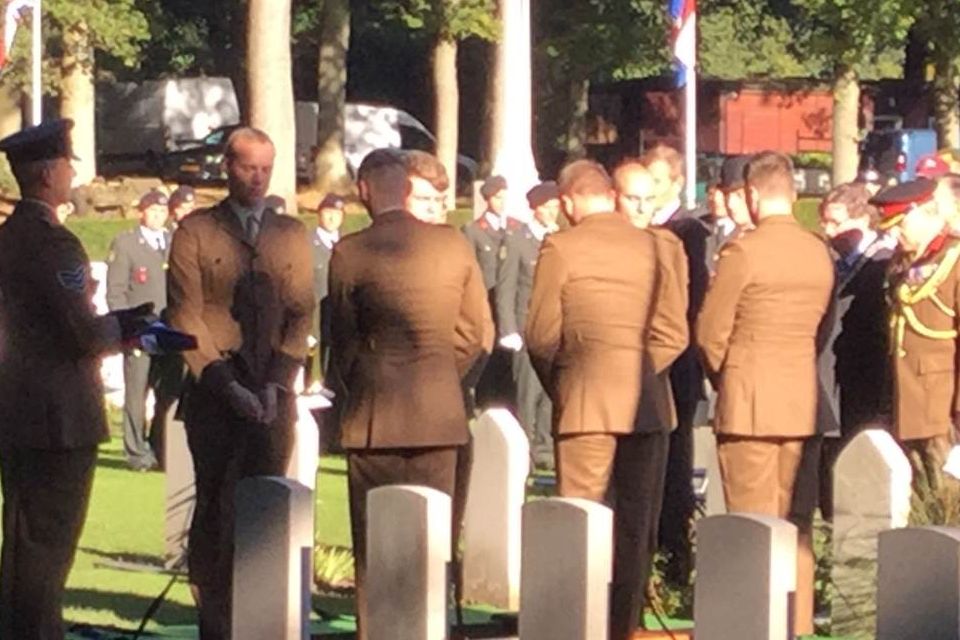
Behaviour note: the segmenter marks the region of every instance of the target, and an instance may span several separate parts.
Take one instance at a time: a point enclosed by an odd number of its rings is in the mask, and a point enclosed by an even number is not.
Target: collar
[[[931,261],[934,257],[942,251],[950,238],[950,234],[945,229],[945,231],[932,240],[927,246],[922,255],[914,260],[914,264]]]
[[[491,228],[495,231],[499,231],[506,227],[506,223],[500,216],[489,211],[484,214],[483,218]]]
[[[678,199],[669,203],[665,206],[654,213],[651,221],[651,225],[656,226],[660,226],[670,221],[677,213],[681,209],[682,205],[681,201]]]
[[[528,223],[528,227],[533,236],[537,239],[538,242],[542,242],[545,236],[549,233],[553,232],[553,230],[545,226],[534,218],[532,218]]]
[[[733,233],[737,226],[735,222],[728,217],[724,217],[720,218],[717,218],[715,222],[717,228],[722,235],[726,236]]]
[[[139,225],[139,231],[142,237],[147,240],[152,248],[156,248],[158,241],[163,249],[166,245],[166,235],[164,229],[154,230],[143,225]]]
[[[262,221],[262,217],[265,206],[264,202],[262,201],[251,207],[245,207],[232,198],[228,199],[228,205],[230,208],[236,215],[243,225],[251,214],[256,217],[258,221]]]
[[[333,245],[339,241],[340,235],[339,230],[335,231],[329,231],[321,227],[317,227],[316,231],[316,235],[320,243],[324,245],[328,249],[332,249]]]
[[[879,234],[872,229],[867,229],[860,241],[851,254],[847,258],[847,262],[852,262],[865,254],[870,247],[878,240]]]
[[[43,213],[45,214],[45,218],[52,224],[59,224],[55,209],[51,205],[44,201],[33,198],[22,198],[20,202],[33,208],[39,209]]]

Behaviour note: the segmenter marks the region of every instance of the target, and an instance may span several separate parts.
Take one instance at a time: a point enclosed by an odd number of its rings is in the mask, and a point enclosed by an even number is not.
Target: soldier
[[[230,195],[212,208],[197,211],[183,220],[173,239],[168,283],[169,317],[173,328],[198,336],[198,348],[184,355],[190,372],[181,407],[196,474],[197,503],[191,526],[188,558],[191,583],[198,601],[201,640],[218,640],[230,638],[233,554],[234,496],[237,481],[248,476],[284,475],[293,445],[293,427],[296,416],[293,381],[307,353],[307,339],[316,311],[309,237],[302,223],[292,217],[279,215],[264,203],[276,153],[268,135],[252,128],[239,128],[229,136],[224,154]]]
[[[892,252],[887,242],[875,229],[878,218],[878,210],[869,203],[871,196],[866,186],[860,183],[848,183],[834,188],[823,200],[820,207],[821,226],[834,252],[836,269],[835,308],[829,341],[819,358],[820,382],[822,395],[818,420],[825,435],[821,459],[820,509],[824,519],[832,519],[832,470],[835,460],[846,443],[865,425],[889,420],[891,411],[891,378],[889,362],[889,312],[886,302],[885,283]]]
[[[652,175],[640,159],[632,158],[626,158],[614,171],[613,178],[617,196],[617,211],[637,228],[648,228],[656,211],[656,195],[654,191],[655,186]]]
[[[168,200],[162,192],[153,190],[143,195],[138,204],[140,223],[137,228],[120,234],[113,240],[108,259],[106,301],[110,310],[122,309],[151,302],[157,312],[166,308],[166,276],[171,234],[164,228],[168,215]],[[124,381],[123,439],[128,465],[137,471],[147,471],[158,466],[158,456],[162,457],[164,424],[167,408],[171,405],[178,389],[170,376],[178,373],[165,366],[162,359],[152,359],[150,355],[134,350],[125,354],[123,367]],[[156,408],[148,430],[146,422],[146,395],[151,388],[154,392]]]
[[[358,171],[358,190],[373,219],[373,226],[344,238],[335,246],[330,267],[330,293],[332,321],[331,383],[336,394],[342,444],[347,453],[351,524],[357,585],[358,638],[366,638],[366,593],[363,580],[366,563],[366,495],[373,488],[394,484],[415,484],[435,488],[453,497],[452,542],[456,549],[463,509],[457,498],[459,458],[469,435],[461,392],[461,379],[484,349],[489,350],[492,324],[481,274],[468,242],[450,226],[425,223],[403,209],[409,186],[404,158],[392,150],[382,149],[367,155]]]
[[[756,155],[747,166],[746,185],[756,229],[724,247],[696,327],[696,338],[718,395],[715,424],[718,454],[728,511],[765,514],[791,520],[799,529],[795,630],[796,635],[813,633],[813,583],[812,516],[816,501],[817,468],[820,439],[816,437],[818,332],[830,306],[834,281],[832,260],[823,241],[799,225],[792,212],[796,198],[791,161],[782,154],[767,152]]]
[[[947,218],[935,199],[936,181],[920,179],[882,191],[871,202],[881,209],[881,229],[889,229],[897,237],[903,257],[890,272],[888,288],[892,304],[894,395],[894,434],[911,457],[918,485],[938,486],[940,470],[950,446],[960,408],[956,360],[958,340],[956,318],[960,305],[957,290],[960,279],[957,264],[960,259],[960,242],[950,234]]]
[[[716,190],[720,195],[726,216],[722,217],[713,216],[711,220],[710,237],[707,242],[706,256],[710,273],[715,274],[717,258],[723,246],[754,226],[750,214],[746,198],[744,172],[752,157],[751,155],[737,155],[726,158],[721,166],[720,177]]]
[[[445,194],[449,188],[449,180],[445,169],[435,156],[424,151],[412,150],[404,154],[410,186],[410,190],[405,199],[405,208],[418,219],[433,224],[446,224],[447,220],[446,199]]]
[[[173,227],[176,228],[184,218],[195,210],[196,204],[196,197],[194,189],[189,186],[179,186],[170,196],[168,200],[169,216]]]
[[[664,374],[672,362],[687,347],[686,292],[667,264],[659,259],[655,235],[635,228],[615,212],[615,192],[610,178],[600,164],[580,160],[565,167],[558,179],[564,211],[574,228],[547,236],[542,245],[535,276],[525,334],[526,343],[535,371],[553,401],[553,419],[559,495],[603,502],[610,497],[615,519],[614,577],[611,587],[610,639],[628,639],[638,623],[643,590],[649,574],[661,504],[668,435],[664,424],[653,426],[641,422],[638,404],[646,378]]]
[[[4,338],[0,356],[0,479],[3,501],[2,559],[0,563],[0,638],[22,640],[63,640],[62,595],[86,515],[99,444],[107,439],[108,432],[99,367],[101,356],[117,349],[155,319],[148,306],[97,316],[92,301],[93,283],[86,254],[79,240],[60,223],[55,211],[69,201],[74,173],[71,165],[70,120],[52,120],[0,140],[0,150],[6,153],[23,197],[0,230],[0,333]]]
[[[695,349],[692,344],[671,367],[670,378],[677,419],[677,428],[671,433],[664,504],[660,525],[660,544],[669,556],[665,578],[670,583],[684,585],[688,583],[692,569],[691,529],[696,503],[693,488],[693,427],[708,422],[704,372]],[[687,259],[688,297],[687,319],[691,335],[705,295],[709,279],[709,243],[714,234],[703,210],[686,210],[679,201],[684,185],[684,159],[674,148],[658,144],[644,155],[643,161],[653,178],[658,209],[652,219],[652,225],[670,231],[681,241]]]
[[[552,470],[554,466],[553,443],[551,435],[551,404],[531,365],[529,355],[524,347],[521,333],[526,321],[535,268],[541,244],[546,235],[556,231],[560,207],[559,192],[555,182],[546,182],[533,187],[526,196],[533,215],[530,221],[523,229],[508,236],[504,243],[504,258],[500,263],[495,291],[500,346],[514,352],[513,373],[517,389],[518,416],[530,442],[531,460],[536,468]]]
[[[330,336],[330,317],[329,302],[327,298],[329,265],[334,245],[340,240],[340,228],[343,222],[345,202],[343,198],[334,194],[329,194],[318,204],[317,213],[318,226],[312,239],[314,274],[314,287],[319,309],[311,334],[311,347],[305,370],[305,388],[310,389],[320,384],[329,364]]]

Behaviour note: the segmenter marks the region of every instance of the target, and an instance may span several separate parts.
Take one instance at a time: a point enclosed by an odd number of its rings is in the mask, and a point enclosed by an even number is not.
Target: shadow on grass
[[[93,548],[80,546],[79,550],[96,558],[108,564],[112,563],[136,565],[143,565],[162,569],[164,566],[164,559],[161,555],[122,552],[107,552]]]
[[[132,632],[136,629],[156,596],[114,592],[80,588],[67,590],[64,599],[65,607],[110,611],[118,618],[128,622],[127,626]],[[167,600],[162,603],[152,620],[162,625],[181,625],[196,622],[196,613],[194,607]]]

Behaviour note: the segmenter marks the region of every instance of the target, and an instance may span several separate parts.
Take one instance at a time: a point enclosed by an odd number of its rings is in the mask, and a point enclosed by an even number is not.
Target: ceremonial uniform
[[[611,602],[611,639],[629,638],[639,618],[643,589],[648,576],[661,504],[664,466],[669,439],[667,424],[642,420],[641,398],[657,398],[655,394],[643,395],[643,386],[648,378],[662,375],[687,345],[686,293],[666,262],[661,260],[654,234],[634,227],[616,213],[591,215],[572,228],[545,238],[537,267],[525,333],[526,342],[534,368],[553,402],[553,420],[559,495],[603,502],[611,497],[615,521],[615,555]]]
[[[162,457],[164,423],[167,412],[179,392],[182,360],[178,354],[171,358],[161,356],[154,358],[137,350],[124,354],[124,398],[123,431],[124,448],[129,462],[135,468],[147,469],[157,463],[156,455]],[[113,241],[108,260],[106,301],[111,310],[133,307],[148,302],[152,303],[158,313],[166,307],[166,274],[170,243],[170,233],[164,230],[152,231],[141,226],[136,229],[121,233]],[[148,389],[154,389],[155,404],[154,416],[149,429],[149,441],[146,420],[146,397]],[[157,201],[158,205],[166,206],[166,202]]]
[[[328,296],[329,263],[331,259],[334,246],[339,239],[339,234],[318,229],[311,238],[312,248],[315,298],[318,302],[318,312],[312,328],[311,334],[316,341],[316,356],[310,359],[310,364],[308,371],[312,380],[322,380],[329,363],[330,341],[330,312]]]
[[[696,325],[697,342],[718,393],[715,421],[720,467],[728,510],[789,518],[799,529],[796,617],[798,634],[812,631],[813,595],[812,517],[816,502],[819,440],[816,436],[818,335],[830,305],[834,283],[833,265],[824,241],[800,226],[793,216],[781,215],[762,219],[755,230],[725,247]]]
[[[500,264],[495,290],[497,324],[500,337],[522,333],[526,321],[537,260],[546,229],[535,222],[508,236],[504,242],[504,258]],[[514,354],[513,370],[517,391],[518,416],[530,442],[531,458],[537,466],[553,468],[553,441],[551,433],[551,406],[549,398],[540,383],[532,366],[528,352],[524,348]]]
[[[461,379],[492,340],[492,323],[480,271],[467,243],[451,227],[421,222],[404,210],[376,214],[371,227],[342,239],[334,249],[330,269],[330,285],[332,346],[330,383],[337,394],[336,406],[343,446],[347,451],[351,523],[357,582],[357,607],[363,639],[366,603],[363,579],[365,568],[366,495],[371,489],[392,484],[416,484],[434,488],[454,497],[452,542],[456,549],[464,505],[456,498],[459,451],[470,439],[461,392]]]
[[[197,504],[191,527],[188,557],[191,582],[199,588],[201,638],[229,638],[233,552],[234,494],[237,482],[247,476],[284,475],[293,445],[293,426],[296,416],[292,389],[295,375],[306,357],[308,337],[315,310],[310,244],[304,226],[293,217],[277,215],[270,209],[244,211],[228,199],[213,208],[198,211],[183,219],[172,241],[168,287],[170,325],[197,337],[198,349],[184,353],[190,373],[181,406],[196,474]],[[270,385],[279,385],[277,415],[269,425],[241,418],[224,400],[225,391],[234,382],[256,392]],[[244,232],[241,213],[252,228],[259,212],[259,232]]]

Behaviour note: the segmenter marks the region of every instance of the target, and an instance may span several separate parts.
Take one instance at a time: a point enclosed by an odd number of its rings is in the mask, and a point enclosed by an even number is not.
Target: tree
[[[798,19],[794,23],[795,37],[808,55],[822,58],[830,72],[834,98],[833,123],[833,183],[838,184],[850,181],[856,177],[859,161],[860,79],[874,75],[892,76],[899,73],[903,54],[903,45],[913,20],[906,0],[792,0],[799,12]]]
[[[347,60],[350,36],[350,0],[321,0],[319,59],[317,69],[317,80],[319,113],[317,127],[317,146],[314,158],[315,173],[313,183],[315,188],[324,193],[334,191],[345,193],[352,189],[351,178],[347,166],[344,148],[345,111],[347,79]]]
[[[249,0],[248,8],[247,53],[249,121],[251,125],[265,131],[273,141],[277,152],[272,181],[272,191],[285,199],[290,212],[298,211],[296,199],[296,156],[292,72],[290,40],[291,34],[291,0]]]
[[[957,100],[960,89],[960,41],[956,38],[960,28],[960,0],[928,0],[916,4],[914,32],[925,45],[927,61],[932,62],[934,71],[933,86],[933,107],[940,148],[960,149],[960,105]]]
[[[452,181],[448,197],[452,203],[457,174],[457,166],[459,102],[459,89],[457,75],[457,62],[458,42],[474,36],[493,41],[497,36],[496,6],[494,0],[385,0],[380,3],[382,12],[429,39],[432,52],[436,153]]]

